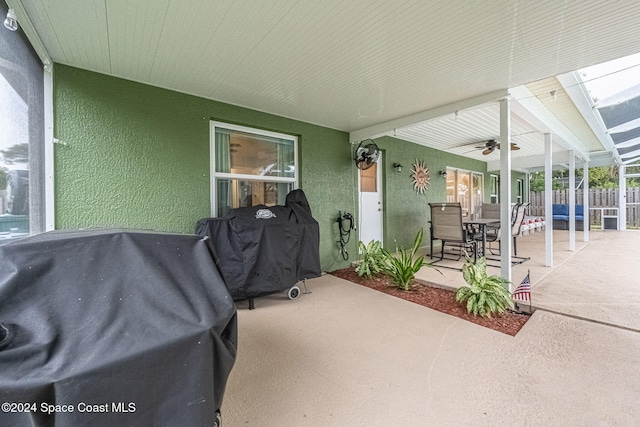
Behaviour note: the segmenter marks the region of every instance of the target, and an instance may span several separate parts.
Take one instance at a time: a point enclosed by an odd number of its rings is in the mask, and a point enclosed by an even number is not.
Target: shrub
[[[514,309],[514,304],[511,298],[511,294],[508,290],[509,281],[499,276],[487,276],[486,269],[487,266],[485,257],[481,257],[475,264],[471,263],[468,258],[462,269],[464,280],[470,285],[461,287],[456,293],[456,300],[462,303],[466,301],[467,311],[477,316],[488,317],[496,313],[504,313],[508,307]]]
[[[368,278],[383,271],[385,263],[385,257],[382,251],[382,245],[380,241],[371,240],[366,247],[362,241],[359,242],[359,249],[363,256],[362,262],[356,267],[356,271],[359,276],[364,276]]]
[[[408,251],[403,248],[399,249],[396,247],[397,256],[384,249],[382,249],[386,262],[384,267],[384,271],[399,288],[404,290],[408,290],[411,283],[414,279],[416,274],[424,265],[428,265],[425,260],[424,256],[414,257],[423,239],[424,230],[421,227],[415,238],[412,248]]]

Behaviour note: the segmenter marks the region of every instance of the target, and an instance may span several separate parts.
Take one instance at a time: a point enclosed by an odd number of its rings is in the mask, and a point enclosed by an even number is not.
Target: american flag
[[[519,286],[515,290],[512,294],[512,298],[524,301],[530,301],[531,294],[530,279],[529,272]]]

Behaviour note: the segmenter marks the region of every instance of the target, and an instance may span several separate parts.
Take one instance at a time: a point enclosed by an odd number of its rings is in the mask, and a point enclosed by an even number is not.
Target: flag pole
[[[530,287],[529,300],[529,313],[531,316],[532,312],[532,300],[531,289]],[[528,272],[527,276],[529,277],[529,285],[531,288],[531,282],[530,271],[528,268]]]

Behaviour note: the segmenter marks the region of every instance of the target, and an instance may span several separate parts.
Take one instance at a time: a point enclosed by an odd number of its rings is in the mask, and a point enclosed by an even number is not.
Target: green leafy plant
[[[514,304],[508,289],[509,281],[499,276],[487,276],[486,269],[487,266],[485,257],[481,257],[474,265],[468,258],[462,269],[464,280],[470,285],[459,288],[456,294],[456,300],[462,303],[466,302],[467,311],[477,316],[489,317],[493,314],[505,312],[507,308],[514,308]]]
[[[418,249],[423,239],[424,231],[421,227],[415,238],[413,245],[409,251],[404,248],[398,249],[396,246],[396,251],[397,255],[390,253],[387,249],[382,249],[385,259],[384,273],[388,275],[398,288],[405,290],[409,290],[410,283],[415,279],[415,275],[423,266],[428,265],[425,260],[425,256],[415,256]]]
[[[361,240],[359,243],[359,249],[363,257],[362,262],[356,267],[356,271],[359,276],[363,276],[370,278],[374,275],[382,272],[385,265],[385,257],[382,251],[382,245],[380,241],[372,240],[366,246]]]

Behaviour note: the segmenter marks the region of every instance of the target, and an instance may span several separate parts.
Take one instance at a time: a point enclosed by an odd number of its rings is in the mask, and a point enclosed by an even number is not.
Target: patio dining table
[[[468,228],[471,227],[477,227],[482,236],[481,252],[478,256],[484,256],[486,251],[486,239],[487,235],[486,230],[487,225],[495,225],[499,226],[501,220],[494,218],[477,218],[475,219],[467,218],[463,220],[463,225]]]

